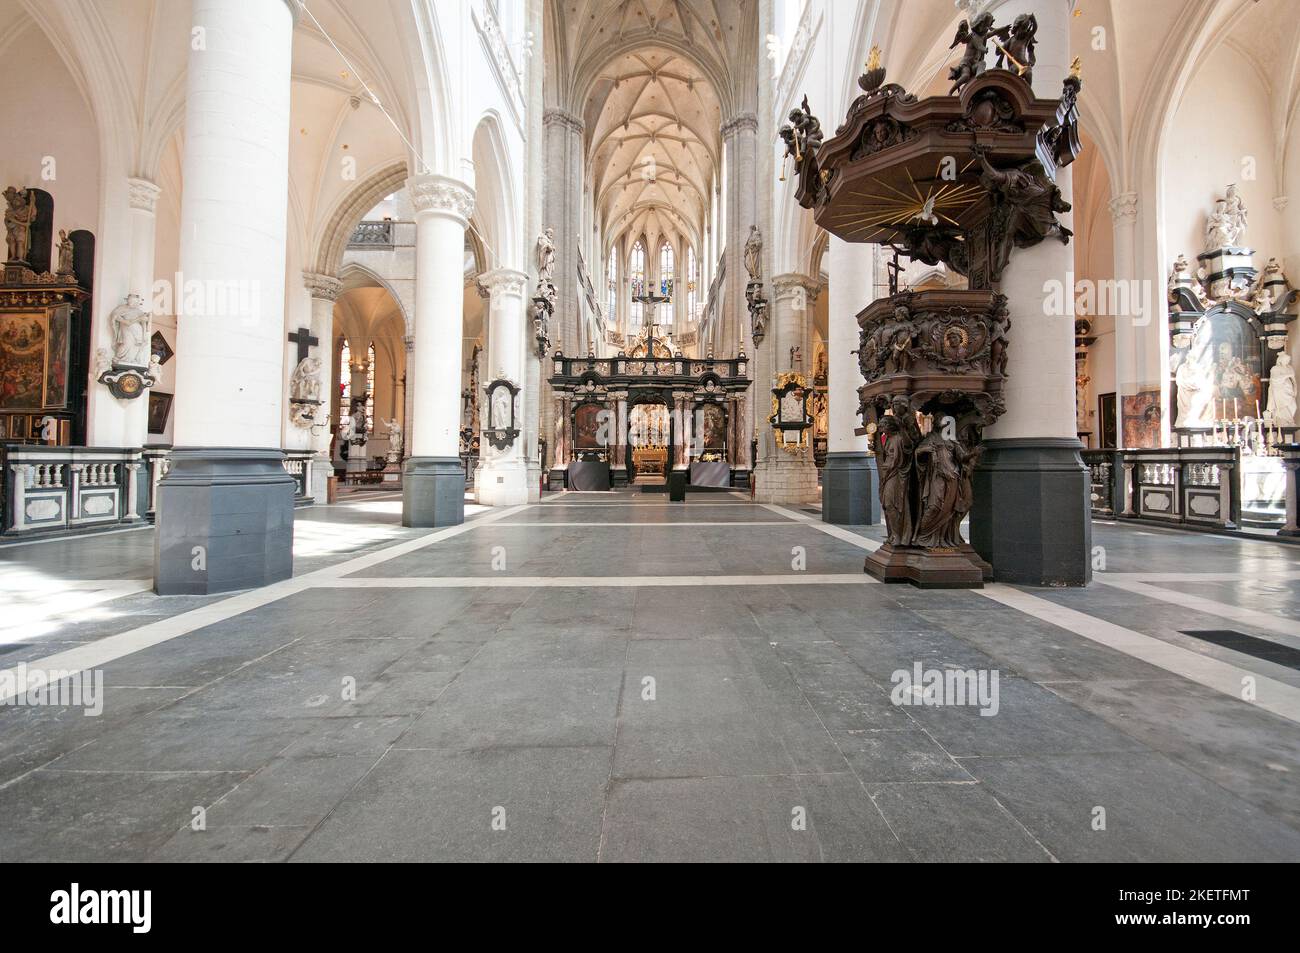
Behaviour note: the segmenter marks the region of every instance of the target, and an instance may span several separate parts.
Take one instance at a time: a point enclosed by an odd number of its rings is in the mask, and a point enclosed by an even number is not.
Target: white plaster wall
[[[59,229],[86,229],[97,233],[99,193],[99,147],[95,120],[55,49],[40,30],[32,23],[6,45],[0,58],[0,88],[9,92],[0,97],[0,128],[5,130],[0,151],[0,186],[37,187],[52,194],[55,202],[55,240]],[[54,179],[43,178],[43,161],[47,156],[54,160]]]

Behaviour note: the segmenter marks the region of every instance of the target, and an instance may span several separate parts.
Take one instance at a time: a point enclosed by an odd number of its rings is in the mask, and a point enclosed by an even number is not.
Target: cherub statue
[[[950,70],[949,77],[953,82],[949,95],[956,95],[974,79],[985,71],[985,62],[988,52],[990,38],[995,35],[994,18],[991,13],[986,12],[978,15],[973,20],[963,20],[949,49],[954,49],[960,45],[965,45],[965,51],[959,64]]]
[[[1005,62],[1008,69],[1013,69],[1027,82],[1032,84],[1032,71],[1036,61],[1035,45],[1038,25],[1035,14],[1020,14],[1014,21],[1012,26],[996,31],[999,39],[995,68],[1003,68]]]

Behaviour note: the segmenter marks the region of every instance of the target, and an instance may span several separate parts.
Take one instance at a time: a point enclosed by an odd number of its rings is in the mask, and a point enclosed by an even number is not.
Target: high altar
[[[651,325],[642,332],[631,348],[612,357],[571,357],[555,350],[550,381],[555,398],[555,445],[549,480],[552,489],[604,489],[631,484],[649,485],[666,483],[672,471],[683,471],[692,486],[747,486],[750,474],[738,464],[745,459],[742,445],[749,386],[748,359],[743,350],[735,358],[687,358]]]

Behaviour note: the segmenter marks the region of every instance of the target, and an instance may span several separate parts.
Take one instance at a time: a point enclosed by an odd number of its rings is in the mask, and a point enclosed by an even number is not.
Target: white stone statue
[[[390,455],[395,453],[400,455],[403,444],[403,433],[401,425],[397,419],[395,418],[384,421],[388,429],[388,436],[390,451]]]
[[[1205,251],[1212,251],[1233,245],[1235,237],[1235,228],[1227,212],[1225,199],[1218,199],[1209,217],[1206,229]]]
[[[1227,188],[1225,199],[1225,209],[1233,229],[1233,244],[1244,244],[1248,218],[1247,208],[1237,189],[1236,184],[1230,184]]]
[[[491,415],[492,430],[505,430],[511,426],[512,416],[512,395],[508,387],[499,386],[492,396]]]
[[[368,440],[366,412],[364,404],[358,403],[352,412],[352,433],[351,442],[353,446],[365,446]]]
[[[750,232],[744,248],[744,261],[750,282],[757,282],[762,280],[762,262],[761,258],[763,245],[762,237],[757,225],[751,225]]]
[[[356,427],[354,418],[349,415],[344,415],[341,420],[339,426],[338,437],[341,443],[351,443],[355,435]]]
[[[1282,350],[1278,356],[1270,375],[1267,408],[1273,422],[1280,427],[1292,427],[1296,425],[1297,396],[1295,375],[1289,354]]]
[[[546,228],[543,234],[538,238],[536,249],[539,286],[552,282],[556,254],[553,228]]]
[[[300,361],[292,374],[290,382],[290,399],[300,401],[321,401],[321,387],[320,380],[321,362],[319,358],[308,357]]]
[[[1211,426],[1214,386],[1212,361],[1207,359],[1208,351],[1204,346],[1193,346],[1175,374],[1177,386],[1177,407],[1176,428]]]
[[[113,358],[115,364],[147,369],[150,362],[150,314],[143,309],[143,299],[139,294],[127,294],[125,301],[110,313],[109,322],[113,337]]]

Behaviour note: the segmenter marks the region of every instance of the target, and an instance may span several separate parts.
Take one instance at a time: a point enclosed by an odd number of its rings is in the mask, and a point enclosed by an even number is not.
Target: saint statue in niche
[[[148,367],[151,353],[150,332],[150,315],[142,308],[143,300],[140,295],[132,293],[127,295],[123,304],[116,307],[108,317],[113,337],[113,360],[116,365],[144,368]]]
[[[1280,427],[1293,427],[1296,423],[1297,400],[1295,375],[1290,356],[1284,351],[1279,353],[1270,375],[1267,409],[1273,423]]]
[[[66,230],[59,230],[58,259],[56,273],[60,276],[74,276],[73,258],[74,248]]]

